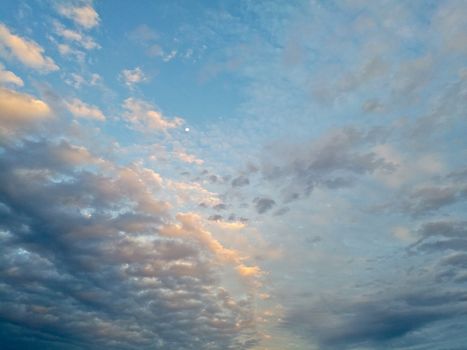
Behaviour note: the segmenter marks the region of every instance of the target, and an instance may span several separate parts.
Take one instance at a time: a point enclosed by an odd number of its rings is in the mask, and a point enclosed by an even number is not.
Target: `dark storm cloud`
[[[249,300],[234,300],[226,291],[219,287],[216,275],[216,264],[212,264],[209,251],[198,242],[159,236],[158,229],[171,221],[167,204],[153,196],[159,185],[146,180],[146,170],[133,166],[123,168],[94,157],[84,148],[75,146],[66,141],[19,141],[9,144],[4,144],[0,153],[0,331],[2,348],[73,349],[246,349],[255,341]]]

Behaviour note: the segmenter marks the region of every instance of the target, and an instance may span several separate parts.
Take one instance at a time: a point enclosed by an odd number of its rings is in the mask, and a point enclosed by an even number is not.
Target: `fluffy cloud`
[[[7,85],[9,84],[19,86],[23,86],[24,84],[23,80],[14,73],[10,71],[4,69],[4,67],[0,62],[0,85]]]
[[[67,109],[75,116],[81,118],[96,119],[94,120],[104,121],[106,118],[102,112],[99,108],[95,106],[89,105],[78,99],[74,98],[72,100],[65,102]]]
[[[10,85],[23,86],[24,84],[23,80],[14,73],[8,70],[6,70],[4,66],[0,62],[0,85]]]
[[[86,29],[90,29],[97,26],[100,22],[100,18],[98,14],[91,5],[79,6],[67,6],[63,5],[58,8],[59,13],[63,16],[70,19],[80,26]]]
[[[21,37],[12,33],[5,25],[0,23],[0,55],[6,58],[14,58],[30,68],[45,72],[55,71],[59,69],[59,68],[52,59],[43,55],[44,49],[35,42]]]
[[[172,120],[165,119],[162,114],[148,103],[139,99],[129,98],[124,101],[123,106],[126,110],[124,117],[134,128],[140,131],[164,131],[181,126],[183,123],[183,119],[177,117]]]
[[[16,130],[47,118],[51,116],[51,110],[47,103],[32,96],[4,88],[0,88],[0,132],[7,132]]]
[[[157,199],[162,182],[159,175],[138,166],[120,167],[96,157],[85,148],[73,145],[66,141],[24,141],[4,146],[0,157],[0,197],[0,291],[3,303],[0,307],[0,321],[3,343],[9,346],[26,347],[32,344],[39,349],[52,349],[75,344],[78,349],[129,349],[150,347],[156,349],[250,349],[256,342],[252,301],[247,297],[235,298],[221,286],[218,276],[220,264],[212,260],[212,255],[225,262],[238,262],[236,253],[222,246],[201,224],[201,218],[193,214],[179,214],[176,221],[172,221],[168,204]],[[241,265],[242,274],[249,278],[260,270]]]
[[[135,69],[125,69],[121,71],[120,77],[127,86],[131,87],[136,84],[139,83],[146,81],[148,79],[140,67],[136,67]]]

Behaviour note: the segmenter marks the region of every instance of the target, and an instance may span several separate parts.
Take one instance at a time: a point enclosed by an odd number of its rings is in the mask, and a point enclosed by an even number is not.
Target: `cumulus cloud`
[[[78,25],[86,29],[90,29],[99,25],[100,19],[99,15],[91,5],[78,6],[68,5],[62,5],[58,7],[58,12],[63,16],[70,19]]]
[[[0,88],[0,130],[7,133],[32,124],[50,117],[51,113],[51,109],[47,103],[30,95],[21,93],[4,88]]]
[[[145,101],[133,98],[128,98],[124,101],[123,106],[126,111],[124,114],[124,118],[131,126],[140,131],[164,131],[181,126],[183,123],[183,119],[177,117],[171,120],[164,118],[161,112],[155,110],[153,106]]]
[[[120,77],[125,84],[129,87],[131,87],[136,84],[146,81],[148,79],[140,67],[137,67],[133,69],[125,69],[120,73]]]
[[[14,73],[5,69],[5,68],[0,62],[0,85],[10,85],[23,86],[24,84],[23,80],[18,76]]]
[[[89,105],[85,103],[77,98],[75,98],[65,102],[67,108],[75,117],[93,119],[103,121],[106,119],[105,116],[99,108],[95,106]]]
[[[34,69],[45,72],[57,71],[59,68],[51,58],[44,55],[44,49],[34,41],[24,38],[12,33],[8,27],[1,23],[0,24],[0,55],[3,57],[8,59],[13,58],[19,61],[23,64]]]

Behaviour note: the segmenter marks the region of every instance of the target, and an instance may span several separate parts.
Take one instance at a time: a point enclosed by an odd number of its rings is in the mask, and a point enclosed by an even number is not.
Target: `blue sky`
[[[467,261],[467,124],[467,3],[463,1],[186,1],[5,1],[0,10],[0,335],[2,349],[208,349],[299,350],[356,349],[459,350],[465,348]]]

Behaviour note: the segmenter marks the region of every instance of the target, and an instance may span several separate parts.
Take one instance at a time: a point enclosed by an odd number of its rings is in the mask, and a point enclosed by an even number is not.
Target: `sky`
[[[221,350],[463,350],[467,340],[467,1],[327,0],[293,1],[265,0],[135,1],[113,0],[2,0],[0,8],[0,347],[4,350],[104,350],[108,349]]]

